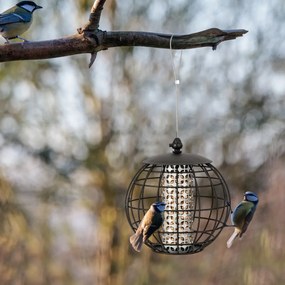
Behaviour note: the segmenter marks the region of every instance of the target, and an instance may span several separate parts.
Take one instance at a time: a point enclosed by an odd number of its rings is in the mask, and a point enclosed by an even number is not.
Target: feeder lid
[[[206,158],[196,154],[190,154],[186,153],[184,155],[180,149],[184,146],[183,145],[181,141],[177,136],[169,146],[173,148],[173,152],[169,154],[160,155],[148,158],[143,161],[144,164],[168,165],[195,165],[211,163],[212,161]]]
[[[144,160],[143,163],[146,164],[167,165],[195,165],[211,163],[212,161],[202,156],[196,154],[182,153],[178,154],[172,153],[168,153],[170,154],[165,154],[151,157]]]

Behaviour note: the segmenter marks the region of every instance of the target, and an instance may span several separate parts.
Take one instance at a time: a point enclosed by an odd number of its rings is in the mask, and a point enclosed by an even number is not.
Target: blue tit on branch
[[[252,219],[258,203],[258,197],[255,193],[251,192],[245,192],[244,196],[244,200],[237,205],[232,214],[232,224],[233,224],[235,228],[234,232],[227,242],[227,247],[229,248],[232,246],[233,242],[239,235],[240,239],[242,236],[246,231],[250,222]]]
[[[137,229],[135,234],[130,237],[130,242],[133,248],[138,252],[140,252],[142,247],[142,244],[161,226],[163,222],[163,213],[165,209],[165,205],[167,205],[163,202],[156,202],[151,205],[149,210],[146,213],[139,225],[138,229]]]
[[[42,8],[42,7],[38,5],[31,1],[22,1],[17,4],[11,8],[1,14],[0,15],[0,32],[1,36],[5,38],[5,39],[8,44],[10,39],[18,38],[26,41],[25,39],[18,36],[27,31],[31,24],[33,19],[32,17],[35,10]]]

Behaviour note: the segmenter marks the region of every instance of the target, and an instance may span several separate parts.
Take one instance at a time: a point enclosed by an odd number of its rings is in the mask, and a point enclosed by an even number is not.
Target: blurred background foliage
[[[131,0],[118,1],[107,0],[99,28],[106,30],[135,30],[181,34],[195,32],[214,27],[225,29],[243,28],[250,31],[242,38],[221,44],[215,52],[208,48],[183,51],[180,74],[181,90],[179,107],[180,117],[180,136],[184,144],[184,151],[201,154],[213,160],[214,165],[221,170],[231,190],[233,206],[240,200],[245,190],[256,191],[260,197],[260,204],[246,236],[229,250],[225,246],[232,229],[225,229],[216,241],[201,253],[192,256],[176,257],[153,254],[146,246],[141,254],[136,254],[129,248],[128,239],[131,232],[124,215],[124,198],[128,184],[144,158],[169,151],[168,144],[175,137],[175,92],[170,50],[143,48],[118,48],[100,52],[92,69],[88,69],[89,55],[84,55],[40,61],[0,63],[0,284],[111,284],[115,285],[128,284],[174,284],[178,279],[180,284],[233,284],[258,285],[285,284],[284,226],[285,176],[284,164],[285,110],[285,67],[284,26],[285,2],[280,0],[224,1],[178,0],[137,1]],[[26,37],[32,40],[52,39],[72,34],[87,21],[93,0],[74,1],[37,1],[43,7],[35,16],[33,25]],[[1,12],[16,3],[10,0],[0,2]],[[175,51],[174,58],[177,66],[180,53]]]

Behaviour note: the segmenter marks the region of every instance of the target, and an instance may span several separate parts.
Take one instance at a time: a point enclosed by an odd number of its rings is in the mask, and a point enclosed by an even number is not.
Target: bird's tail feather
[[[237,236],[239,235],[240,231],[236,229],[235,230],[234,232],[228,240],[227,243],[227,248],[230,248],[232,245]]]
[[[138,252],[140,252],[142,247],[143,241],[143,233],[136,233],[130,237],[130,242],[133,248]]]

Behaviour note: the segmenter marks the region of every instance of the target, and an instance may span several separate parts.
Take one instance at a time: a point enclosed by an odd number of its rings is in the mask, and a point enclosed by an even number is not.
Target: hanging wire
[[[172,44],[173,36],[175,35],[172,35],[170,39],[170,49],[172,64],[174,79],[176,94],[176,108],[175,106],[176,116],[176,137],[180,137],[178,136],[179,132],[179,114],[178,105],[180,89],[179,87],[180,83],[179,76],[179,72],[181,67],[182,57],[182,49],[180,52],[180,56],[178,66],[176,70],[175,64],[174,53],[172,48]]]

